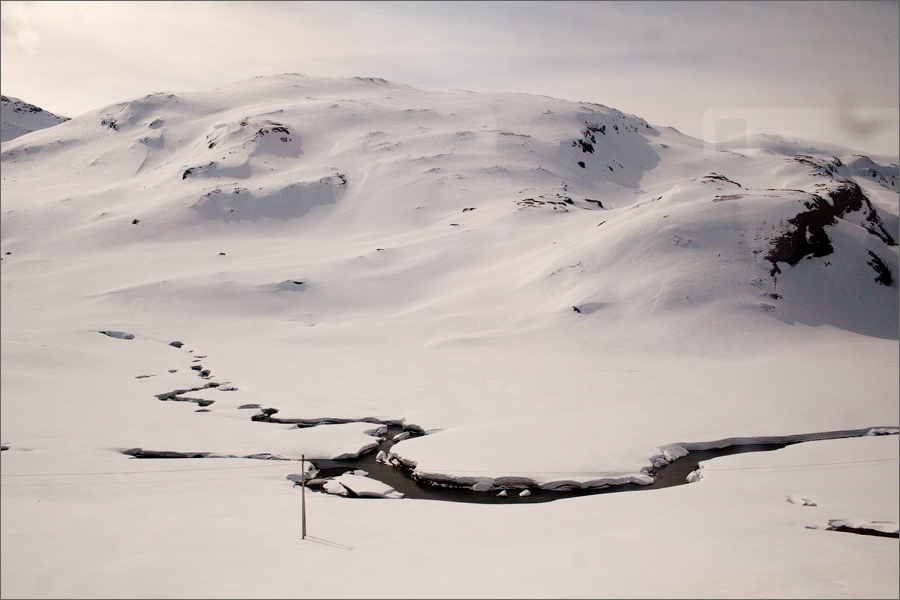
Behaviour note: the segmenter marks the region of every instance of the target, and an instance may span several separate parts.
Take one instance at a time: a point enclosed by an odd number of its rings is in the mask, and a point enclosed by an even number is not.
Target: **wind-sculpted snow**
[[[266,218],[284,220],[300,218],[316,207],[334,204],[341,194],[340,186],[346,185],[346,181],[339,174],[310,182],[292,182],[283,188],[264,195],[259,195],[239,186],[217,187],[206,194],[191,206],[205,219],[218,220],[225,222],[248,220],[255,221]]]

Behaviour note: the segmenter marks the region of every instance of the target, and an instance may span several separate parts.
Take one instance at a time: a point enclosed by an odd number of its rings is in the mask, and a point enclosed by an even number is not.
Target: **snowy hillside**
[[[0,117],[2,117],[2,127],[0,127],[0,141],[8,141],[27,133],[59,124],[68,120],[64,117],[57,116],[31,104],[26,103],[18,99],[0,95]]]
[[[651,480],[650,467],[684,452],[738,441],[822,439],[898,426],[898,166],[885,158],[761,136],[742,149],[711,145],[605,106],[526,95],[424,90],[373,78],[327,79],[282,74],[189,93],[160,93],[100,109],[2,143],[2,412],[3,473],[58,472],[61,459],[80,472],[121,471],[127,449],[328,459],[371,449],[376,424],[401,423],[426,434],[396,442],[391,454],[422,478],[499,490],[504,482],[562,489]],[[4,497],[4,533],[8,514],[34,515],[19,496]],[[8,547],[22,549],[23,538],[4,537],[4,573],[13,564]],[[322,511],[356,511],[324,494]],[[4,596],[34,591],[4,581]],[[85,587],[86,593],[124,593],[121,587]],[[897,523],[896,505],[889,496],[886,520]],[[330,422],[316,427],[292,427],[301,420]],[[75,591],[51,585],[49,595]],[[165,587],[163,596],[189,593]]]

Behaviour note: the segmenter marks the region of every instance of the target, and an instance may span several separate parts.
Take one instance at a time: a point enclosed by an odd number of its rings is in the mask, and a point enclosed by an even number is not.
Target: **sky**
[[[183,2],[25,2],[3,0],[0,85],[1,92],[68,117],[152,93],[193,91],[263,75],[295,73],[324,77],[378,77],[422,88],[525,93],[603,104],[711,142],[760,133],[833,143],[866,153],[898,156],[898,72],[900,68],[900,2]]]

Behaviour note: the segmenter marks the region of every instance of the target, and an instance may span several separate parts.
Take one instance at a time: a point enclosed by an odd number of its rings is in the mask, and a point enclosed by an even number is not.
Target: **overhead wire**
[[[292,459],[282,460],[276,459],[271,461],[267,461],[267,464],[220,467],[178,469],[137,471],[94,472],[76,473],[40,473],[18,474],[0,474],[0,477],[30,477],[53,476],[71,476],[94,475],[108,475],[146,473],[163,473],[178,472],[201,471],[219,470],[240,469],[247,469],[276,466],[282,466],[286,463],[301,462],[298,460]],[[174,460],[172,459],[159,459],[162,460]]]
[[[751,467],[740,467],[716,469],[704,468],[705,473],[721,473],[726,475],[771,473],[793,470],[808,470],[813,467],[829,468],[868,464],[875,465],[900,461],[900,457],[880,459],[787,465],[775,465]],[[265,464],[228,467],[217,467],[186,469],[175,469],[140,471],[91,472],[81,473],[48,473],[0,474],[3,477],[44,477],[110,475],[123,475],[128,476],[155,473],[174,473],[240,469],[249,469],[279,466],[288,466],[284,463],[300,462],[291,459],[269,462]],[[109,485],[151,483],[175,483],[197,481],[208,481],[261,479],[267,476],[227,478],[112,482],[43,483],[25,484],[4,484],[11,487],[23,487],[31,485]],[[534,475],[540,473],[559,475],[596,475],[600,476],[635,475],[635,472],[597,472],[575,471],[536,470],[532,471],[502,471],[510,475]],[[430,469],[426,472],[451,473],[497,473],[497,470],[484,470]]]
[[[265,479],[268,477],[260,476],[253,476],[251,477],[213,478],[197,479],[167,480],[145,481],[121,481],[115,482],[111,481],[103,482],[67,482],[6,484],[2,487],[23,487],[46,486],[80,486],[103,485],[124,485],[145,484],[178,483],[203,482],[232,480],[233,481],[245,481],[251,479]]]
[[[868,464],[874,465],[900,461],[900,458],[886,458],[884,459],[878,459],[855,461],[849,461],[822,463],[814,463],[791,465],[775,465],[751,467],[717,468],[704,468],[704,473],[721,473],[726,475],[768,473],[788,471],[815,470],[814,467],[827,468],[838,468],[855,465]]]

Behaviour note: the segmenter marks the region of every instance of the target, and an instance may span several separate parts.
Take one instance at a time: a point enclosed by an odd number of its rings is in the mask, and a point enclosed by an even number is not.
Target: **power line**
[[[266,479],[269,477],[263,476],[257,476],[255,477],[241,477],[221,478],[199,479],[167,480],[148,481],[96,482],[64,482],[42,483],[16,484],[4,484],[3,488],[20,487],[51,486],[79,486],[102,485],[122,485],[176,483],[205,482],[212,481],[245,481],[249,479]]]
[[[820,466],[827,466],[861,464],[872,463],[897,462],[900,458],[886,458],[867,460],[789,465],[733,468],[716,469],[710,468],[705,468],[705,472],[714,472],[786,468]],[[535,469],[530,471],[502,471],[503,473],[512,474],[559,474],[582,475],[635,475],[634,471],[621,472],[603,471],[560,471]],[[419,471],[423,473],[497,473],[501,470],[469,470],[429,468]],[[699,462],[707,462],[715,459],[707,459]]]
[[[154,473],[173,473],[243,469],[254,469],[268,467],[285,467],[284,463],[299,462],[292,459],[286,460],[267,461],[266,464],[223,467],[137,471],[65,473],[0,474],[0,477],[42,477],[108,475],[138,475]],[[460,473],[506,473],[498,477],[514,475],[537,475],[544,474],[594,476],[631,476],[640,474],[633,471],[622,472],[600,471],[574,471],[536,470],[526,471],[487,470],[431,469],[419,471],[426,474]],[[704,468],[707,473],[720,473],[740,471],[753,471],[797,469],[809,467],[836,467],[863,464],[881,464],[889,462],[899,462],[900,458],[887,458],[867,460],[768,466],[724,468],[720,469]],[[247,477],[232,478],[133,482],[107,482],[111,484],[183,482],[181,481],[207,481],[248,479]],[[90,485],[93,483],[52,483],[50,484],[27,484],[30,485]]]
[[[530,474],[535,475],[545,474],[566,475],[589,475],[591,476],[600,475],[604,476],[609,475],[635,475],[640,473],[635,471],[618,472],[604,471],[557,471],[551,470],[535,469],[528,471],[511,471],[495,469],[493,470],[464,470],[458,469],[454,470],[448,469],[436,469],[430,468],[426,470],[417,471],[420,473],[440,474],[445,473],[503,473],[515,475],[526,475]]]
[[[269,462],[267,460],[267,464],[238,466],[228,467],[217,467],[186,469],[155,470],[141,471],[96,472],[76,473],[48,473],[26,474],[0,474],[0,477],[32,477],[55,476],[73,476],[96,475],[124,475],[151,473],[167,473],[237,469],[248,469],[278,466],[285,466],[284,463],[297,462],[292,459],[290,460],[280,460]]]
[[[765,470],[802,470],[807,467],[821,467],[825,468],[836,467],[840,467],[863,464],[881,464],[900,461],[900,458],[889,458],[887,459],[878,459],[858,461],[853,461],[822,463],[799,464],[795,465],[780,465],[753,467],[729,468],[716,469],[710,468],[704,468],[704,472],[709,473],[739,474],[741,473],[726,473],[724,472],[747,471],[752,471],[761,472]]]

